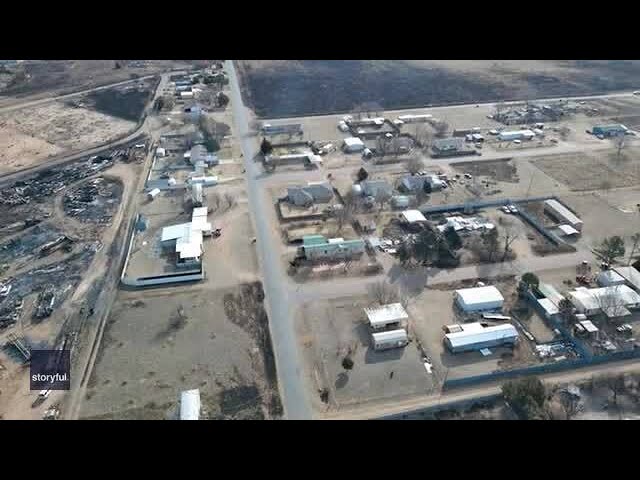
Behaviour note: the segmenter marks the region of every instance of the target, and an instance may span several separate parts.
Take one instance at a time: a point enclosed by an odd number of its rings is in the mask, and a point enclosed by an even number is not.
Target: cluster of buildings
[[[201,265],[201,258],[204,252],[203,243],[204,237],[211,236],[213,233],[211,224],[208,220],[208,212],[206,207],[202,207],[193,209],[191,222],[166,227],[162,229],[161,242],[163,249],[174,252],[176,267],[191,268],[197,267]]]
[[[526,105],[509,108],[497,112],[492,118],[506,125],[516,125],[529,124],[537,122],[552,121],[557,121],[569,113],[575,112],[579,108],[578,104],[571,102],[553,102],[555,103],[540,105],[531,103],[527,103]]]
[[[372,345],[375,350],[384,350],[394,348],[400,348],[406,346],[409,342],[409,338],[407,332],[407,323],[409,316],[401,303],[394,303],[377,307],[367,308],[364,309],[368,322],[372,339]]]
[[[446,222],[443,224],[436,227],[440,232],[443,232],[449,228],[453,228],[457,233],[467,233],[477,231],[484,231],[491,230],[496,227],[494,224],[480,217],[473,217],[451,216],[446,218]]]

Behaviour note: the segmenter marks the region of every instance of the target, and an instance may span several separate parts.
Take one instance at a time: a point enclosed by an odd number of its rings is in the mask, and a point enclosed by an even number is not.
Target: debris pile
[[[65,213],[70,216],[75,217],[82,222],[107,224],[111,222],[114,213],[117,209],[122,193],[122,185],[118,182],[112,181],[99,177],[84,184],[71,191],[66,194],[63,201]]]
[[[53,285],[47,285],[43,291],[38,295],[36,308],[33,314],[34,319],[39,320],[49,317],[52,313],[54,309],[56,297],[56,293],[55,289]]]

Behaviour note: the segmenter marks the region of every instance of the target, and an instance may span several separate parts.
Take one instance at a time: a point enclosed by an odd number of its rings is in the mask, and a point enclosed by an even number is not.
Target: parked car
[[[510,214],[511,212],[510,208],[507,206],[505,205],[501,207],[501,210],[505,213]]]
[[[512,204],[513,205],[509,205],[509,209],[512,214],[515,214],[519,212],[519,211],[516,206]]]

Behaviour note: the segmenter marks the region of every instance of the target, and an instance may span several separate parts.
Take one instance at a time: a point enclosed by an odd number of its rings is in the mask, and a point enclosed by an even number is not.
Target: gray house
[[[398,188],[402,191],[408,193],[414,193],[424,189],[424,184],[427,178],[423,176],[415,176],[411,175],[409,176],[405,176],[401,181]]]
[[[366,180],[361,182],[362,190],[364,195],[367,196],[376,197],[378,192],[382,192],[390,197],[392,195],[393,189],[391,185],[387,181],[383,180]]]
[[[289,187],[287,190],[287,198],[288,202],[298,206],[308,206],[314,203],[328,203],[333,198],[334,194],[333,189],[329,182],[310,182],[305,186],[301,186]]]

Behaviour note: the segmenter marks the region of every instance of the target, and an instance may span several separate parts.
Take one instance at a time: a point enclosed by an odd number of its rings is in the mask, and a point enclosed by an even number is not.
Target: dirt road
[[[494,395],[500,393],[500,383],[496,382],[466,389],[458,389],[438,395],[418,396],[401,401],[371,403],[349,408],[344,408],[338,411],[330,411],[316,415],[316,419],[335,420],[360,420],[385,418],[394,419],[401,419],[405,416],[414,415],[422,410],[444,405],[451,403]],[[541,380],[548,384],[573,382],[599,374],[635,372],[640,370],[640,366],[637,361],[625,361],[620,363],[599,365],[595,367],[578,369],[570,371],[540,376]]]

